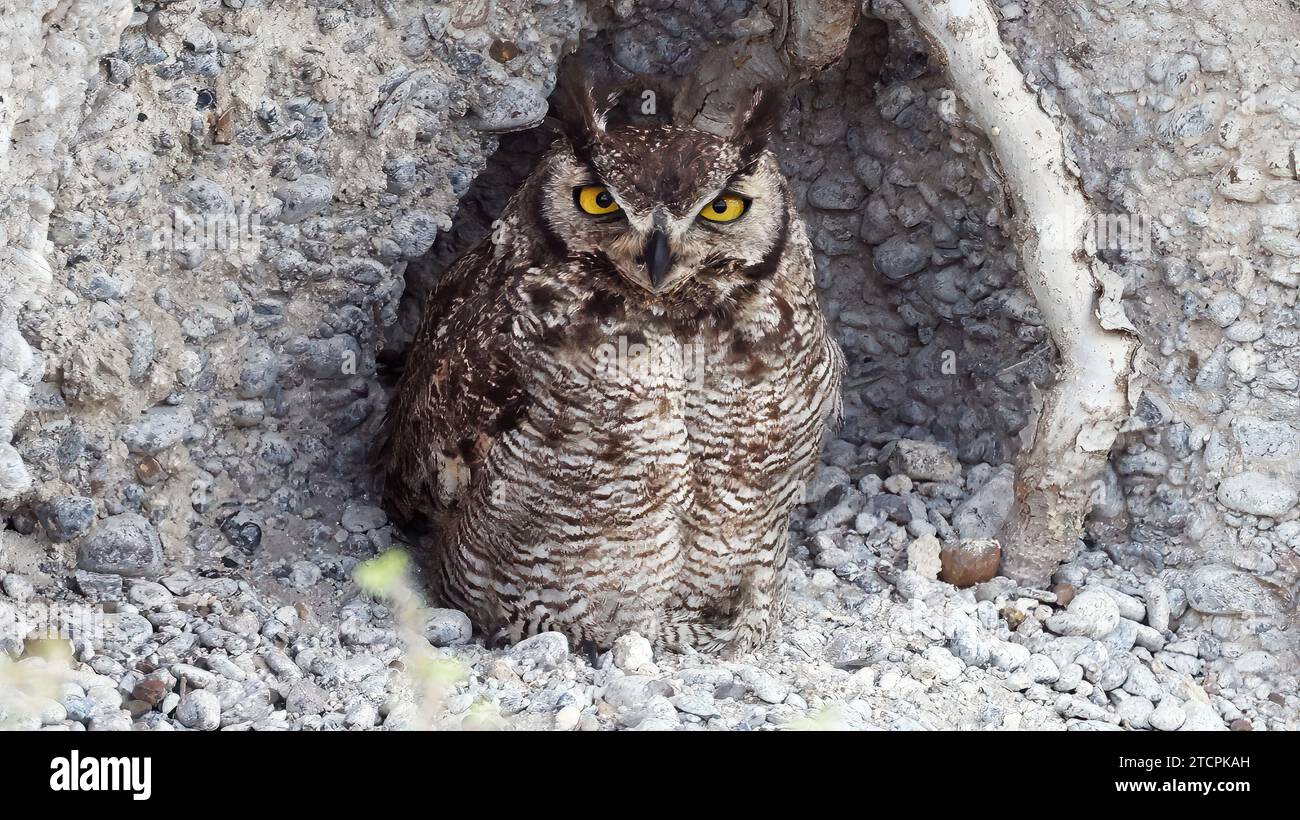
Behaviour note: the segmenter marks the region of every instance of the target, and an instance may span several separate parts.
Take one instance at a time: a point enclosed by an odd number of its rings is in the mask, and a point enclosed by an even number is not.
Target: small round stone
[[[217,729],[220,725],[221,703],[216,695],[203,689],[187,692],[181,699],[176,708],[176,717],[182,725],[188,728],[201,731],[209,731]]]

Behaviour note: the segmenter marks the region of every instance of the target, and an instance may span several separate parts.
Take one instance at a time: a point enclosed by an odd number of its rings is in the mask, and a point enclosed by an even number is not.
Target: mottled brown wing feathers
[[[443,276],[429,296],[401,377],[388,408],[372,458],[376,471],[383,476],[385,505],[393,519],[404,524],[420,521],[426,514],[450,511],[470,487],[495,437],[512,427],[524,410],[526,398],[517,373],[512,333],[513,313],[502,288],[510,272],[494,255],[491,244],[485,241],[457,261]]]

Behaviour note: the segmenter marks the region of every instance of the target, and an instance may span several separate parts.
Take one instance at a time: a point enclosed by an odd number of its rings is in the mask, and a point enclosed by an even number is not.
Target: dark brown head
[[[564,138],[542,166],[535,202],[543,228],[568,256],[595,255],[649,297],[667,297],[703,277],[713,277],[724,290],[770,274],[783,251],[789,229],[786,186],[776,161],[765,148],[780,108],[779,96],[759,90],[741,104],[730,138],[680,126],[607,126],[606,115],[612,100],[595,96],[590,86],[581,82],[560,92]]]

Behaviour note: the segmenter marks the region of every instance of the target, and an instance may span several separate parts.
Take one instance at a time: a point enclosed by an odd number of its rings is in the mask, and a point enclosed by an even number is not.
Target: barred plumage
[[[390,404],[376,461],[384,476],[386,504],[399,520],[430,514],[436,527],[429,564],[437,598],[468,613],[482,632],[512,641],[548,629],[603,647],[628,630],[638,630],[663,646],[748,649],[762,641],[779,615],[781,573],[787,558],[789,514],[816,465],[825,427],[837,410],[843,361],[817,304],[810,246],[777,163],[762,144],[773,113],[769,102],[755,106],[730,140],[669,126],[604,128],[603,115],[589,105],[511,201],[489,239],[456,262],[431,293],[400,384]],[[716,225],[700,210],[726,207],[744,215]]]

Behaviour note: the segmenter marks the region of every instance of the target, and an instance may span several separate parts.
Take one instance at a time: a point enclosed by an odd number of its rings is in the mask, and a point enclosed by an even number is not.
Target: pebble
[[[1103,584],[1093,584],[1088,590],[1099,590],[1107,595],[1115,601],[1120,615],[1123,618],[1135,621],[1144,621],[1146,614],[1146,607],[1143,601],[1124,593]]]
[[[149,581],[136,580],[130,583],[127,592],[127,600],[143,609],[150,610],[160,609],[174,600],[172,593],[161,584]]]
[[[424,628],[425,636],[433,646],[442,647],[461,645],[469,642],[472,637],[472,624],[468,616],[459,610],[449,609],[430,609]]]
[[[980,540],[995,538],[1009,516],[1014,497],[1013,474],[1010,468],[1001,468],[993,473],[989,479],[957,507],[952,518],[952,525],[963,539]]]
[[[557,731],[570,731],[576,728],[582,716],[581,712],[576,706],[568,705],[563,707],[555,714],[554,727]]]
[[[963,589],[989,580],[996,575],[1000,566],[1002,552],[1000,543],[992,539],[964,539],[958,543],[945,545],[940,553],[941,569],[938,575],[938,579]]]
[[[1162,700],[1165,694],[1163,689],[1159,684],[1150,668],[1142,663],[1134,663],[1130,668],[1122,687],[1124,691],[1136,696],[1145,697],[1154,702]]]
[[[909,545],[907,550],[908,568],[924,579],[929,580],[937,579],[942,568],[941,555],[942,545],[935,536],[923,536],[913,540]]]
[[[58,496],[36,506],[35,513],[50,540],[57,543],[70,541],[88,532],[96,520],[97,509],[94,499],[82,496]]]
[[[625,671],[634,673],[653,669],[653,650],[649,641],[638,633],[633,632],[622,636],[615,640],[612,650],[612,656],[615,666]]]
[[[95,712],[85,724],[88,731],[130,731],[132,727],[129,713],[115,709],[113,710],[100,710]]]
[[[16,573],[7,573],[0,584],[0,588],[6,596],[21,603],[29,600],[35,595],[35,588],[31,581],[24,576]]]
[[[378,529],[384,526],[388,521],[386,513],[379,507],[369,504],[351,502],[345,507],[340,519],[340,523],[348,532],[361,533]]]
[[[889,459],[889,465],[893,472],[904,474],[913,480],[928,481],[951,481],[961,478],[961,466],[954,456],[946,449],[932,442],[903,439],[895,441],[895,447]]]
[[[1199,612],[1214,615],[1254,615],[1275,613],[1281,610],[1280,602],[1272,591],[1250,575],[1219,564],[1201,565],[1193,570],[1183,588],[1189,606]]]
[[[1186,713],[1175,698],[1167,697],[1161,701],[1148,718],[1149,725],[1153,728],[1162,731],[1176,731],[1183,725],[1187,717]]]
[[[311,588],[320,582],[322,575],[322,569],[311,561],[299,560],[291,565],[288,576],[289,583],[296,588],[303,589]]]
[[[162,542],[157,532],[149,522],[137,513],[126,512],[103,519],[94,535],[78,548],[78,567],[91,573],[112,574],[130,577],[144,577],[157,576],[162,572],[164,559]]]
[[[182,696],[175,710],[176,719],[185,727],[200,731],[210,731],[219,728],[221,717],[221,703],[217,696],[205,690],[200,689],[188,692]]]
[[[1248,471],[1225,479],[1219,484],[1217,495],[1218,501],[1230,510],[1259,516],[1280,517],[1292,509],[1300,498],[1295,488],[1276,477],[1253,471]]]
[[[1180,728],[1181,731],[1228,731],[1229,727],[1211,704],[1207,702],[1195,699],[1190,699],[1183,703],[1183,709],[1186,717]]]
[[[1155,709],[1155,705],[1148,699],[1144,697],[1135,696],[1126,698],[1118,703],[1116,707],[1116,715],[1122,721],[1137,729],[1143,729],[1148,727],[1150,718]]]
[[[1169,628],[1171,615],[1168,591],[1163,583],[1158,579],[1152,579],[1147,584],[1145,588],[1146,610],[1145,614],[1147,624],[1156,631],[1162,632]]]
[[[1032,682],[1046,684],[1054,683],[1058,679],[1060,674],[1057,664],[1043,655],[1033,654],[1024,665],[1023,670]]]
[[[122,437],[130,452],[154,456],[181,442],[194,424],[193,414],[189,407],[181,406],[160,406],[149,409],[139,421],[128,426]]]
[[[1073,599],[1065,611],[1051,616],[1046,622],[1047,629],[1059,635],[1072,636],[1083,636],[1100,639],[1117,627],[1120,616],[1119,608],[1115,601],[1107,594],[1091,588],[1086,589]]]
[[[682,693],[670,699],[675,708],[684,713],[707,719],[720,716],[714,696],[707,693]]]
[[[507,650],[508,656],[523,664],[545,671],[555,669],[569,656],[569,648],[567,638],[562,634],[555,632],[544,632],[519,642]]]
[[[740,677],[757,698],[771,704],[783,703],[790,692],[790,687],[775,676],[763,670],[746,665],[739,670]]]

